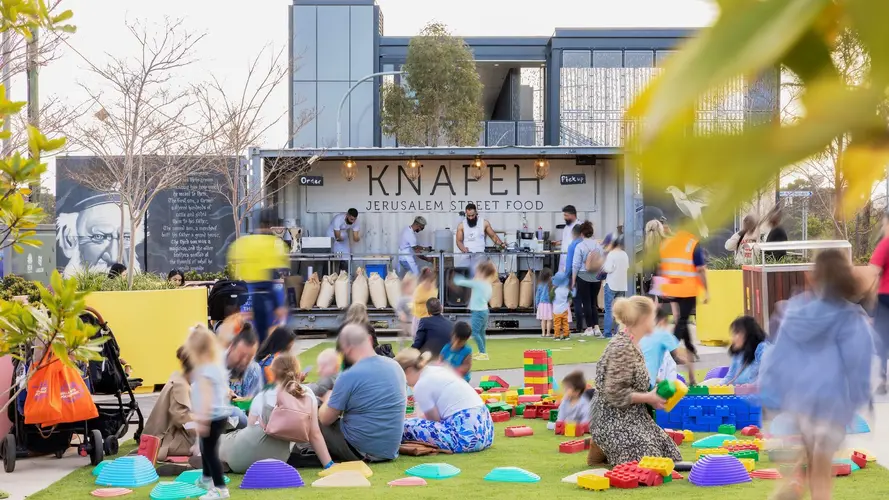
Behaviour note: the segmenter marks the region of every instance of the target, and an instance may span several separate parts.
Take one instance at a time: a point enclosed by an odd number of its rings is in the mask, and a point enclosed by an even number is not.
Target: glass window
[[[622,51],[593,51],[593,68],[623,68],[623,58]]]
[[[562,57],[562,67],[571,68],[587,68],[591,67],[591,53],[587,50],[564,50]]]
[[[663,67],[666,60],[676,51],[668,50],[663,50],[661,51],[657,51],[656,60],[657,58],[657,67]]]
[[[630,68],[650,68],[654,67],[654,55],[653,51],[642,50],[640,51],[625,51],[625,67]]]

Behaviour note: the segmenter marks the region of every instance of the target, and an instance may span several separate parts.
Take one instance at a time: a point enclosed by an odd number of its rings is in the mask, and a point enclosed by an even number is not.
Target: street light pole
[[[357,88],[362,83],[366,81],[380,76],[397,75],[404,74],[404,71],[385,71],[368,75],[355,82],[343,96],[339,104],[337,112],[336,131],[336,147],[341,148],[342,124],[341,120],[342,110],[344,105],[351,92]]]

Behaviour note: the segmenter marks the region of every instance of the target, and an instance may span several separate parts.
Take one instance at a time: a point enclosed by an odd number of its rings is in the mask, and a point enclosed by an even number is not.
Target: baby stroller
[[[23,390],[8,409],[12,428],[0,444],[0,452],[6,473],[14,472],[16,459],[31,455],[53,454],[60,459],[70,447],[76,447],[80,456],[89,456],[91,465],[97,465],[107,456],[118,454],[119,441],[128,431],[131,424],[137,425],[134,437],[138,443],[144,427],[144,418],[133,391],[141,385],[141,379],[129,379],[120,360],[120,349],[113,334],[99,313],[90,307],[81,317],[84,322],[98,327],[97,336],[105,335],[110,338],[103,346],[103,361],[91,361],[83,366],[84,378],[94,401],[99,416],[86,421],[62,424],[46,429],[34,424],[25,424],[24,411],[25,391]],[[14,393],[20,380],[24,380],[26,369],[33,361],[29,355],[25,362],[13,361],[13,379],[10,394]],[[72,443],[75,435],[81,436],[79,443]]]

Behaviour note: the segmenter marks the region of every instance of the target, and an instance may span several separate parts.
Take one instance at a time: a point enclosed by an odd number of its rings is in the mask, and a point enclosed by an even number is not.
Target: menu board
[[[191,270],[203,273],[222,271],[226,264],[226,253],[228,246],[234,239],[234,224],[231,205],[221,196],[211,191],[216,182],[210,174],[198,174],[190,177],[184,186],[161,193],[152,203],[148,216],[148,267],[151,272],[166,273],[173,269],[185,271]]]

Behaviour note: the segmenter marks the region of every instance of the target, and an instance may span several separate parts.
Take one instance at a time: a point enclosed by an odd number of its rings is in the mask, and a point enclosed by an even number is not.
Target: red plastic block
[[[560,443],[559,448],[559,453],[578,453],[584,451],[584,440],[574,440]]]
[[[839,464],[834,463],[832,466],[834,476],[847,476],[851,474],[851,465],[847,463]]]
[[[151,435],[143,434],[141,437],[137,454],[147,458],[152,464],[156,464],[159,449],[161,442],[160,438]]]
[[[538,409],[538,418],[545,419],[543,420],[547,420],[549,419],[550,409]]]
[[[542,397],[541,395],[520,395],[518,398],[518,403],[532,403],[541,401]]]
[[[494,382],[498,384],[501,388],[506,389],[509,387],[509,384],[507,383],[501,378],[500,377],[491,375],[492,376],[487,376],[484,380],[488,382]]]
[[[583,440],[584,444],[584,448],[585,450],[589,450],[591,447],[591,438],[587,438]]]
[[[478,387],[476,387],[475,390],[477,394],[481,395],[484,391],[482,388]]]
[[[505,411],[498,411],[491,413],[492,421],[495,422],[507,422],[510,418],[510,413]]]
[[[638,480],[640,485],[647,486],[651,487],[656,486],[663,484],[663,477],[655,471],[643,469],[638,474]]]
[[[589,423],[578,423],[577,426],[577,434],[579,435],[590,434],[590,428]]]
[[[674,442],[677,446],[680,446],[684,440],[685,436],[682,432],[670,431],[666,431],[666,432]]]
[[[684,479],[684,476],[678,472],[674,470],[672,473],[672,479],[675,480],[680,480]]]
[[[616,472],[612,470],[605,473],[604,476],[610,480],[610,486],[614,488],[626,489],[630,489],[638,487],[638,479],[633,475],[626,474],[621,472]]]
[[[496,387],[488,390],[487,392],[492,393],[502,393],[507,392],[508,388]]]
[[[555,430],[554,428],[555,435],[564,435],[565,427],[564,422],[556,422],[555,425]]]
[[[867,458],[865,454],[858,452],[853,452],[851,459],[855,464],[859,466],[859,468],[865,468],[867,463]]]
[[[741,430],[741,434],[745,436],[754,436],[759,433],[760,433],[760,429],[756,426],[755,425],[751,425],[746,427],[745,427]]]
[[[747,444],[743,445],[732,445],[725,447],[729,452],[746,451],[760,451],[758,447],[754,444]]]
[[[529,406],[531,407],[526,407],[523,413],[523,417],[526,419],[534,419],[538,417],[537,412],[538,414],[537,408],[533,406]]]
[[[520,437],[529,436],[533,435],[533,429],[527,426],[510,426],[505,429],[505,437]]]

